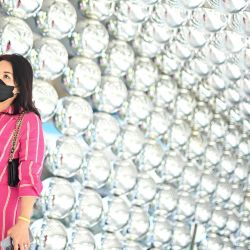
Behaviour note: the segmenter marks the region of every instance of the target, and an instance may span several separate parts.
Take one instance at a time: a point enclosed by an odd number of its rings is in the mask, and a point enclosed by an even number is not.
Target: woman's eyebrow
[[[9,74],[13,75],[11,72],[5,71],[3,72]]]

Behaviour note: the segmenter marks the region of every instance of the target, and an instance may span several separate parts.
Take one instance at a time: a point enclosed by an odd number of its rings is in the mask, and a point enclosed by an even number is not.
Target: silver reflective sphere
[[[42,118],[42,121],[45,122],[53,117],[55,113],[57,105],[58,99],[58,95],[56,89],[48,82],[42,80],[36,79],[34,79],[32,94],[33,94],[33,98],[34,102],[40,113]]]
[[[112,113],[116,112],[120,109],[122,105],[127,99],[127,90],[126,86],[122,80],[120,78],[112,76],[104,76],[103,75],[101,84],[99,88],[98,88],[93,96],[93,101],[95,105],[99,111],[104,111],[108,113]]]
[[[41,31],[44,36],[49,36],[57,39],[61,39],[71,34],[74,29],[76,25],[77,18],[76,11],[73,5],[67,0],[54,0],[52,1],[48,0],[44,0],[42,8],[38,13],[36,17],[37,28]]]
[[[83,157],[82,148],[78,141],[73,137],[68,137],[64,136],[57,139],[55,147],[49,149],[48,155],[46,156],[45,161],[45,165],[48,170],[54,175],[66,178],[69,178],[75,175],[82,165],[83,163]]]
[[[70,213],[74,206],[76,200],[75,193],[75,192],[70,182],[62,178],[56,177],[50,177],[44,180],[43,179],[43,184],[44,188],[42,192],[41,197],[38,199],[36,204],[38,209],[43,213],[45,213],[48,217],[56,219],[60,219],[65,217]]]
[[[113,181],[112,188],[112,192],[117,195],[121,195],[129,192],[133,192],[133,190],[136,184],[138,171],[137,170],[136,166],[134,165],[132,161],[124,160],[119,160],[114,163],[114,171],[113,178],[112,183]]]
[[[7,54],[18,53],[24,56],[26,56],[30,54],[33,44],[33,36],[32,31],[25,21],[21,19],[14,17],[5,17],[1,16],[0,29],[0,53],[3,54]]]
[[[142,121],[148,117],[153,108],[153,104],[151,100],[148,95],[141,91],[132,91],[132,90],[129,92],[128,101],[124,103],[120,111],[120,113],[121,117],[125,119],[127,122],[135,125],[136,124],[142,123]]]
[[[149,229],[149,216],[147,212],[142,208],[137,206],[133,206],[130,210],[130,217],[127,229],[126,230],[126,239],[135,240],[139,240],[146,235]]]
[[[173,236],[172,241],[173,246],[185,248],[186,247],[190,244],[191,240],[191,231],[188,225],[182,222],[177,222],[173,227]]]
[[[144,91],[148,90],[149,86],[155,85],[158,80],[159,76],[158,75],[158,70],[155,64],[149,58],[137,57],[135,61],[135,64],[133,68],[131,66],[126,77],[129,88],[132,89]]]
[[[122,244],[117,234],[108,232],[104,232],[106,233],[103,233],[101,240],[101,249],[110,249],[121,250],[123,249]]]
[[[164,155],[164,151],[161,144],[157,143],[155,140],[149,139],[145,141],[145,143],[143,148],[136,158],[135,161],[135,163],[141,171],[148,171],[156,168],[159,167],[163,160]]]
[[[101,222],[102,217],[103,213],[103,205],[101,196],[94,190],[93,190],[86,188],[81,191],[81,192],[77,198],[78,198],[77,203],[71,215],[72,221],[75,221],[76,226],[83,228],[91,228]]]
[[[92,121],[93,113],[93,111],[89,103],[84,99],[79,97],[71,96],[68,96],[64,97],[59,100],[55,116],[55,124],[59,131],[66,135],[76,135],[83,134],[84,132],[88,127]]]
[[[124,41],[116,40],[112,40],[109,44],[107,49],[100,59],[100,64],[103,70],[103,74],[111,75],[120,77],[125,75],[129,69],[133,66],[134,62],[134,52],[132,48],[129,44]]]
[[[20,0],[11,0],[5,1],[7,0],[2,0],[0,1],[1,5],[1,8],[9,15],[18,17],[24,19],[26,19],[32,16],[36,15],[36,14],[40,9],[42,5],[43,1],[44,0],[36,0],[32,1],[26,0],[18,1]]]
[[[171,118],[164,108],[159,107],[155,107],[151,114],[150,115],[142,124],[141,126],[146,133],[146,135],[150,138],[155,139],[160,138],[167,132],[170,127],[171,122]]]
[[[125,159],[136,156],[142,149],[145,142],[144,134],[140,128],[136,126],[128,124],[123,127],[122,128],[120,133],[113,147],[112,148],[113,152],[119,156],[121,158]]]
[[[67,246],[69,249],[76,250],[80,250],[84,248],[86,250],[96,250],[96,244],[94,236],[91,231],[85,228],[74,227],[70,232],[70,240]]]
[[[83,180],[82,179],[84,186],[91,188],[96,189],[103,187],[106,184],[109,179],[111,172],[111,165],[110,160],[108,156],[105,152],[97,150],[93,150],[88,152],[85,156],[84,162],[83,166],[84,176],[82,176]]]
[[[56,249],[61,250],[65,249],[66,246],[68,241],[68,237],[67,233],[66,228],[60,221],[52,219],[38,219],[31,224],[31,231],[35,240],[35,246],[39,248],[40,247],[45,250],[55,249],[55,245],[56,245]]]
[[[135,23],[129,20],[123,20],[125,21],[120,20],[114,16],[109,20],[109,21],[107,25],[109,33],[115,37],[117,39],[119,39],[125,41],[130,41],[134,39],[137,35],[139,33],[139,29],[141,25],[139,23]]]
[[[120,126],[117,120],[115,117],[107,113],[101,112],[95,112],[93,118],[93,122],[91,126],[89,127],[84,136],[86,142],[93,148],[99,149],[103,149],[114,144],[114,143],[119,135],[120,131]]]
[[[84,16],[86,16],[91,19],[104,20],[105,20],[111,17],[114,13],[115,9],[115,5],[116,1],[110,0],[104,0],[100,1],[96,0],[90,0],[84,1],[86,0],[80,0],[79,3],[79,9]]]
[[[42,78],[46,80],[54,80],[62,74],[66,67],[68,63],[68,53],[66,49],[62,43],[57,40],[53,38],[43,37],[43,38],[34,40],[34,45],[29,56],[29,58],[33,67],[34,73],[35,78]]]
[[[73,58],[69,60],[68,66],[64,72],[62,78],[62,82],[67,91],[70,95],[74,95],[82,97],[86,97],[91,95],[95,92],[96,88],[100,85],[101,81],[101,71],[97,63],[93,60],[87,58],[81,57],[73,57]]]
[[[70,39],[72,48],[75,50],[78,55],[80,55],[91,58],[95,58],[101,55],[106,49],[108,45],[109,40],[109,36],[107,31],[105,27],[101,22],[94,20],[89,19],[89,20],[82,21],[78,22],[76,27]]]
[[[153,178],[149,176],[146,174],[140,174],[139,176],[138,174],[138,179],[135,187],[132,193],[131,192],[131,197],[132,203],[138,206],[143,206],[152,202],[155,197],[157,191],[157,187],[156,183]]]
[[[128,222],[129,218],[129,206],[128,202],[120,197],[112,197],[108,202],[107,207],[107,211],[105,211],[106,215],[105,223],[104,227],[105,231],[110,232],[114,232],[119,230],[125,227]]]
[[[152,99],[153,97],[154,103],[155,105],[161,107],[169,107],[170,104],[174,101],[176,97],[178,92],[177,83],[176,79],[170,77],[166,75],[161,75],[159,81],[155,84],[152,85],[149,90],[149,94]]]

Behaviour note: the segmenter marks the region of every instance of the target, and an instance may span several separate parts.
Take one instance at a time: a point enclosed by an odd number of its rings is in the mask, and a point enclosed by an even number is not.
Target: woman
[[[32,95],[33,73],[31,65],[22,55],[13,54],[11,55],[1,55],[0,58],[0,241],[9,236],[13,237],[14,246],[14,250],[23,250],[29,248],[30,243],[28,230],[34,203],[39,196],[43,187],[40,178],[42,172],[42,168],[44,155],[44,140],[42,128],[42,124],[39,113],[32,101]],[[24,111],[25,113],[22,121],[14,158],[19,158],[19,184],[15,187],[8,186],[8,172],[7,166],[11,148],[12,139],[12,133],[16,126],[16,122],[19,114]]]

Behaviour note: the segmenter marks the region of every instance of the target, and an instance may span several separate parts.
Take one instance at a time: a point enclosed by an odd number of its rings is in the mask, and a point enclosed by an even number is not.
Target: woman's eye
[[[7,75],[4,75],[4,78],[9,79],[11,78]]]

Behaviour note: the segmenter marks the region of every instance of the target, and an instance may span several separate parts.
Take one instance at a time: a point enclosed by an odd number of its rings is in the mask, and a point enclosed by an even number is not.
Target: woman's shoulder
[[[25,123],[25,124],[29,123],[33,125],[40,123],[41,123],[41,121],[38,115],[34,112],[25,112],[23,118],[23,123]]]

